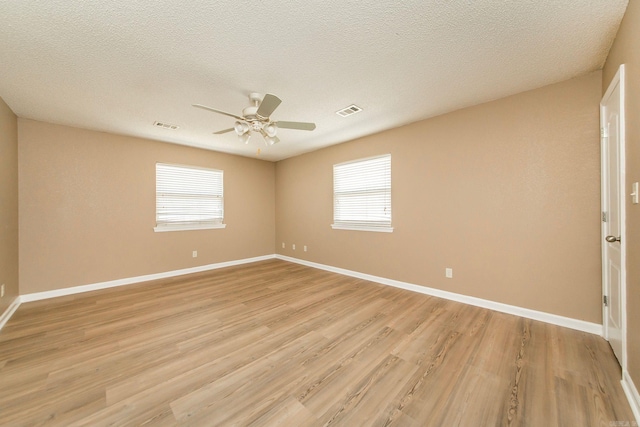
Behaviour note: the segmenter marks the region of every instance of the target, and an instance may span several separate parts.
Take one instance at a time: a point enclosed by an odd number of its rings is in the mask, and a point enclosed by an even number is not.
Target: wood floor
[[[180,425],[387,426],[591,426],[632,425],[633,416],[619,384],[620,370],[607,343],[601,337],[276,260],[135,285],[23,304],[0,332],[0,425],[89,425]]]

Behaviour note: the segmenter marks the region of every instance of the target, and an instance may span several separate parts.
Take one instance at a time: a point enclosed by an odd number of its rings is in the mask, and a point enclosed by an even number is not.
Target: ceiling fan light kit
[[[270,116],[280,104],[282,101],[276,96],[271,94],[267,94],[263,97],[257,93],[250,93],[249,98],[252,105],[243,109],[242,116],[239,116],[199,104],[194,104],[192,106],[235,118],[237,120],[232,128],[222,130],[213,133],[217,135],[235,131],[241,143],[247,144],[252,132],[259,132],[263,137],[266,145],[270,146],[277,143],[281,140],[276,136],[279,128],[313,131],[316,126],[314,123],[282,121],[271,121]]]

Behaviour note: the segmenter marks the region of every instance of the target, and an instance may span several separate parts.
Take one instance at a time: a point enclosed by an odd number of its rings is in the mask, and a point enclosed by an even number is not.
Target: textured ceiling
[[[0,3],[0,95],[19,117],[194,146],[253,157],[277,160],[465,107],[553,83],[601,68],[626,8],[627,0],[501,0],[366,2],[349,0],[299,1],[204,0],[200,1],[111,1],[7,0]],[[267,148],[257,134],[248,145],[240,144],[234,133],[214,136],[212,132],[231,127],[235,119],[191,107],[196,102],[239,115],[248,104],[249,92],[272,93],[284,100],[271,119],[316,122],[315,132],[279,129],[280,144]],[[334,113],[353,103],[363,108],[363,112],[344,118]],[[154,120],[179,125],[176,131],[152,127]]]

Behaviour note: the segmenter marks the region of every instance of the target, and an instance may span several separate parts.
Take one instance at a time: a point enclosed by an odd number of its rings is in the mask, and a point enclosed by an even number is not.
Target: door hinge
[[[601,135],[601,138],[608,138],[609,136],[608,127],[601,127],[600,131]]]
[[[602,214],[602,222],[607,222],[607,212],[603,211]]]
[[[605,294],[603,297],[603,302],[604,306],[608,306],[608,298]]]

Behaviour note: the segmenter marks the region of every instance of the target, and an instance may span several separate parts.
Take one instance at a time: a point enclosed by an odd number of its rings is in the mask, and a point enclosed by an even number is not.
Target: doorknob
[[[611,235],[605,237],[605,240],[610,243],[619,242],[621,241],[620,237],[616,237]]]

